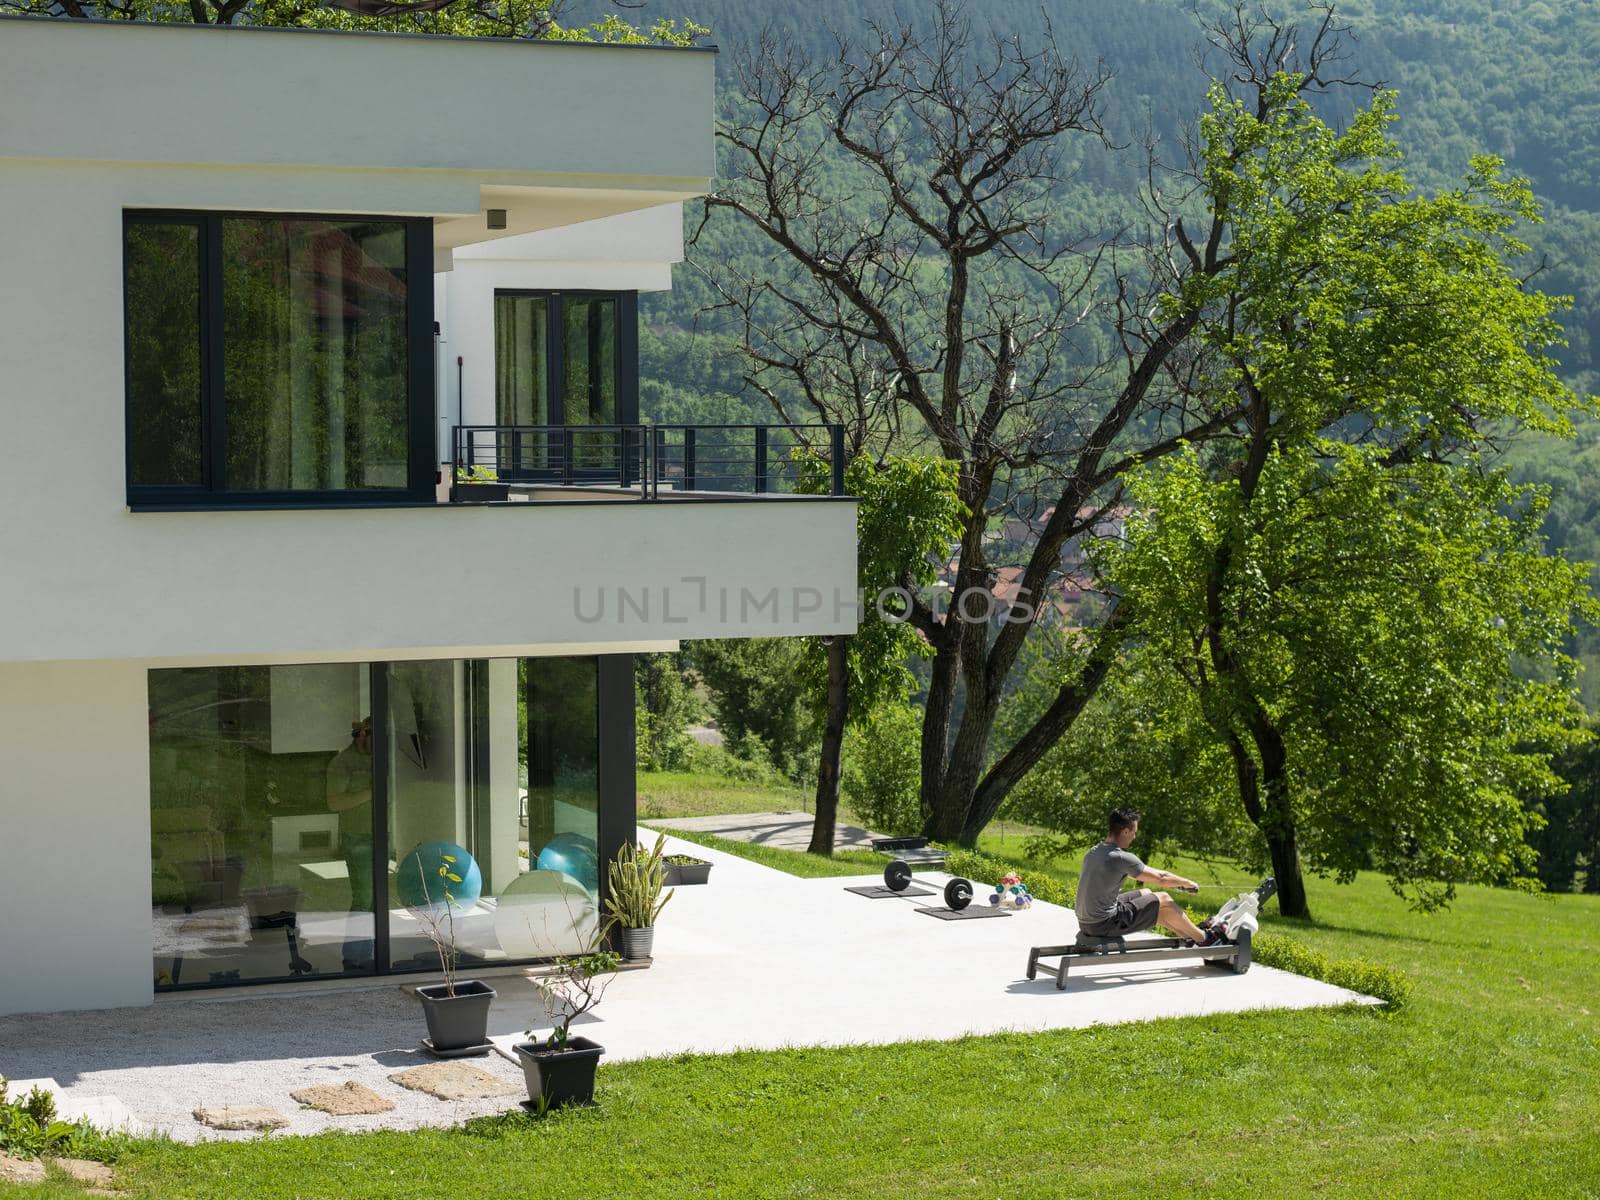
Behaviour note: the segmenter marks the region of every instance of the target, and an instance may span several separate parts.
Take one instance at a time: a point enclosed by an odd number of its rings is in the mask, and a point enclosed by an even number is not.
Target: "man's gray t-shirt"
[[[1082,864],[1074,907],[1080,925],[1096,925],[1109,921],[1115,911],[1116,901],[1124,879],[1145,872],[1146,866],[1136,855],[1109,842],[1102,841],[1089,851]]]

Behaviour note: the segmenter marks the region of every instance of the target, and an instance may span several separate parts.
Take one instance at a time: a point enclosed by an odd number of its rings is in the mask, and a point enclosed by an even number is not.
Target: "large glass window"
[[[366,498],[428,491],[432,463],[417,460],[417,434],[431,427],[426,378],[431,347],[415,333],[432,319],[428,222],[391,219],[128,213],[125,226],[130,502]]]
[[[373,745],[367,668],[348,665],[169,669],[149,672],[150,775],[155,982],[162,988],[371,972],[374,968],[373,857]]]
[[[593,934],[599,913],[602,773],[599,750],[600,661],[579,657],[155,670],[149,674],[154,972],[158,989],[436,969],[439,961],[417,910],[443,903],[437,868],[447,854],[462,882],[451,886],[456,944],[463,966],[543,958],[580,949]],[[614,762],[608,769],[631,775],[632,763]]]

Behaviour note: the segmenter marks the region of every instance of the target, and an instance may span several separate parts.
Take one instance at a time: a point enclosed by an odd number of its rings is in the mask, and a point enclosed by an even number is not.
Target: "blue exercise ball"
[[[396,894],[402,905],[411,910],[444,911],[447,893],[452,907],[459,911],[473,907],[480,897],[482,888],[481,872],[473,856],[465,848],[443,839],[420,844],[400,860],[396,873]]]
[[[539,852],[536,863],[537,869],[560,872],[570,877],[592,894],[598,889],[598,857],[595,841],[583,835],[569,832],[556,835]]]

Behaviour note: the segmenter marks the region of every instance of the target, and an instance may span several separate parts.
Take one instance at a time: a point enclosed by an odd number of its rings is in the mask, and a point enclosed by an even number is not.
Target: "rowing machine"
[[[1200,958],[1208,965],[1228,969],[1239,975],[1246,973],[1251,963],[1253,934],[1259,926],[1259,908],[1278,890],[1275,880],[1269,876],[1253,891],[1243,893],[1226,903],[1204,926],[1223,929],[1226,940],[1210,946],[1197,946],[1183,939],[1172,937],[1138,938],[1130,942],[1122,936],[1100,936],[1079,932],[1073,944],[1031,948],[1027,962],[1026,977],[1032,981],[1040,970],[1055,977],[1057,990],[1065,990],[1071,960],[1115,957],[1122,961],[1185,957]],[[1054,967],[1042,962],[1046,958],[1058,958]]]
[[[1251,932],[1244,928],[1236,941],[1202,947],[1175,937],[1126,939],[1120,936],[1098,937],[1081,933],[1073,944],[1031,948],[1028,958],[1026,976],[1031,981],[1040,970],[1056,979],[1056,990],[1064,990],[1067,984],[1069,965],[1072,960],[1116,957],[1120,961],[1197,957],[1212,966],[1229,968],[1235,974],[1245,974],[1251,964]],[[1042,962],[1043,958],[1059,958],[1055,967]]]
[[[944,885],[943,894],[946,905],[954,911],[962,911],[971,904],[974,894],[974,887],[970,880],[955,876]],[[890,891],[897,893],[905,891],[911,884],[913,875],[911,867],[905,860],[895,859],[886,866],[883,876],[885,885]]]

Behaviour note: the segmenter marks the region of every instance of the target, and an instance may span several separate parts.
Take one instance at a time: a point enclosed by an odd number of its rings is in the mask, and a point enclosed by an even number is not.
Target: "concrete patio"
[[[714,861],[710,885],[680,888],[661,918],[652,968],[620,973],[583,1033],[607,1046],[607,1063],[677,1053],[948,1038],[1009,1030],[1041,1030],[1271,1008],[1289,1009],[1365,1002],[1355,993],[1257,965],[1242,977],[1188,960],[1120,966],[1110,961],[1076,968],[1064,993],[1050,979],[1024,980],[1029,946],[1070,940],[1076,928],[1071,910],[1043,904],[1011,917],[945,922],[918,913],[910,898],[865,899],[843,889],[871,878],[802,879],[669,838],[670,848]],[[517,1097],[446,1102],[398,1087],[388,1076],[428,1060],[415,1047],[424,1029],[418,1004],[398,979],[372,983],[292,985],[205,996],[167,995],[151,1008],[0,1018],[0,1074],[56,1080],[63,1102],[128,1114],[135,1128],[161,1130],[183,1140],[220,1135],[193,1120],[194,1108],[262,1103],[289,1117],[288,1132],[446,1124],[511,1107]],[[490,979],[500,993],[491,1014],[491,1032],[502,1053],[470,1061],[513,1084],[522,1078],[508,1051],[524,1030],[548,1023],[530,984],[515,973]],[[335,1117],[297,1106],[288,1093],[305,1086],[356,1080],[396,1103],[394,1111],[376,1117]]]

